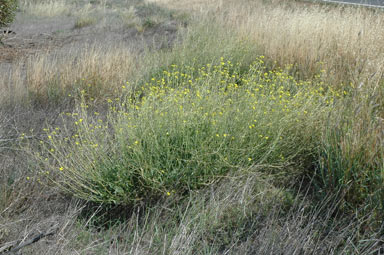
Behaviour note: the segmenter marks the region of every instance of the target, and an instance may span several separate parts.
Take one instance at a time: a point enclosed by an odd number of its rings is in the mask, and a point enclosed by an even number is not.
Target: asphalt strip
[[[369,7],[378,8],[384,8],[384,2],[383,5],[366,4],[364,3],[357,3],[345,1],[326,0],[321,0],[324,2],[337,3],[341,4],[345,4],[359,6]]]

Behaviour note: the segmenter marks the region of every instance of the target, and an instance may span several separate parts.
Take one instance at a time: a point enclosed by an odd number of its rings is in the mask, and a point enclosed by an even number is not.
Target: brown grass
[[[280,66],[293,65],[297,75],[301,78],[311,78],[321,70],[326,70],[325,80],[334,86],[348,85],[352,83],[354,87],[371,86],[383,78],[384,56],[384,45],[380,42],[384,41],[384,15],[382,11],[362,8],[322,5],[297,1],[276,0],[271,2],[259,1],[239,1],[225,0],[211,1],[203,0],[187,1],[165,0],[146,0],[172,9],[183,10],[194,10],[199,20],[208,17],[236,32],[233,36],[252,41],[267,58],[274,61]]]
[[[327,81],[335,85],[342,83],[351,82],[356,86],[368,80],[381,79],[384,62],[384,46],[381,42],[384,38],[384,32],[382,28],[384,24],[384,17],[383,12],[363,9],[337,7],[331,8],[327,6],[311,5],[304,8],[297,8],[301,6],[282,4],[277,6],[264,4],[260,1],[255,1],[251,3],[242,4],[229,2],[217,15],[221,23],[238,31],[239,35],[245,39],[252,40],[269,59],[277,61],[281,66],[288,65],[296,65],[297,71],[304,78],[311,77],[321,69],[325,69],[327,73]]]
[[[211,0],[213,1],[207,0],[145,0],[145,2],[149,3],[153,3],[162,6],[164,6],[170,9],[181,11],[205,11],[209,9],[216,8],[223,5],[223,1],[221,0]]]
[[[39,16],[52,17],[60,15],[67,15],[71,13],[71,8],[75,6],[67,1],[63,0],[21,0],[19,4],[19,7],[21,11],[31,15]]]
[[[75,45],[64,51],[57,51],[38,54],[26,60],[22,60],[18,63],[14,64],[8,76],[4,76],[0,82],[0,86],[3,90],[3,100],[14,98],[13,101],[19,101],[27,96],[32,96],[31,99],[38,98],[41,102],[63,96],[67,96],[75,89],[86,89],[92,92],[93,97],[109,95],[113,94],[115,90],[119,88],[129,80],[137,66],[136,57],[132,50],[124,46],[105,46],[100,45],[84,46]]]

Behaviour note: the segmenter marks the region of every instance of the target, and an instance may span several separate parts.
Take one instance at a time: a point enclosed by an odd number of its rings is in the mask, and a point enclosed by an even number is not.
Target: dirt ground
[[[122,27],[110,25],[109,24],[102,28],[92,26],[88,26],[83,28],[75,28],[76,17],[67,16],[42,18],[34,18],[34,20],[30,20],[23,16],[20,12],[16,18],[15,22],[3,31],[10,30],[14,33],[5,36],[0,47],[0,69],[16,61],[34,54],[61,49],[65,50],[67,47],[81,46],[98,43],[101,44],[125,44],[130,47],[140,50],[149,45],[156,45],[158,49],[170,47],[175,39],[179,24],[174,20],[168,20],[139,31],[137,27]]]

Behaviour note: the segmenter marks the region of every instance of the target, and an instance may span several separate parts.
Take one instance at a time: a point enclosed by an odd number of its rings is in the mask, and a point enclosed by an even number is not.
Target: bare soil
[[[108,44],[112,43],[119,44],[123,43],[138,49],[149,46],[154,46],[159,49],[170,47],[176,38],[176,34],[179,25],[177,21],[171,20],[146,28],[139,32],[136,27],[128,27],[126,28],[119,26],[108,25],[102,28],[92,26],[81,28],[75,28],[75,17],[65,16],[50,18],[36,18],[30,20],[19,13],[16,18],[16,21],[9,27],[3,30],[9,29],[15,33],[5,37],[2,41],[4,45],[0,45],[0,65],[8,64],[32,54],[63,48],[76,44],[80,45],[93,43]]]

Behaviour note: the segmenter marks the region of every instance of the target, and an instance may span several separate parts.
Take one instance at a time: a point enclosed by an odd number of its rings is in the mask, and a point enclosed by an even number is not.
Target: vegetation
[[[17,0],[2,0],[0,4],[0,27],[3,27],[8,25],[13,21],[15,14],[17,6]]]
[[[140,42],[154,40],[142,48],[128,47],[126,41],[108,44],[78,45],[37,54],[15,64],[8,79],[0,80],[3,87],[0,129],[0,148],[3,152],[0,180],[0,240],[10,240],[9,222],[19,222],[19,217],[34,217],[43,200],[48,205],[47,214],[58,217],[58,240],[47,249],[42,243],[24,250],[33,254],[121,254],[381,254],[383,245],[384,189],[384,86],[383,65],[384,47],[377,39],[383,37],[384,14],[377,10],[321,5],[297,1],[186,1],[159,0],[155,1],[129,1],[130,5],[100,1],[88,1],[82,5],[71,1],[23,2],[21,9],[33,16],[56,5],[65,6],[67,15],[73,15],[72,31],[110,28],[140,36]],[[177,23],[178,32],[170,44],[165,37],[155,42],[158,30],[165,34],[172,30],[164,24]],[[33,126],[40,111],[46,122],[44,128]],[[20,121],[6,122],[11,116],[20,116]],[[26,153],[28,159],[11,161],[12,155],[17,159]]]
[[[338,93],[331,90],[327,92],[317,83],[305,82],[298,83],[284,71],[266,71],[261,58],[248,67],[247,73],[239,74],[239,65],[222,59],[218,65],[207,64],[196,70],[192,67],[172,65],[157,78],[153,78],[132,95],[122,98],[109,99],[110,109],[106,122],[101,119],[90,117],[84,109],[88,105],[83,102],[78,112],[67,113],[73,117],[74,132],[52,130],[47,133],[48,141],[38,159],[50,173],[59,173],[63,178],[57,181],[60,187],[83,199],[103,203],[131,203],[138,200],[170,195],[175,192],[183,194],[188,191],[195,190],[235,171],[262,167],[267,172],[273,167],[280,170],[275,174],[289,178],[296,176],[292,169],[284,169],[296,163],[298,169],[302,161],[311,161],[316,150],[321,132],[320,123],[325,120]],[[87,96],[86,90],[82,96]]]

